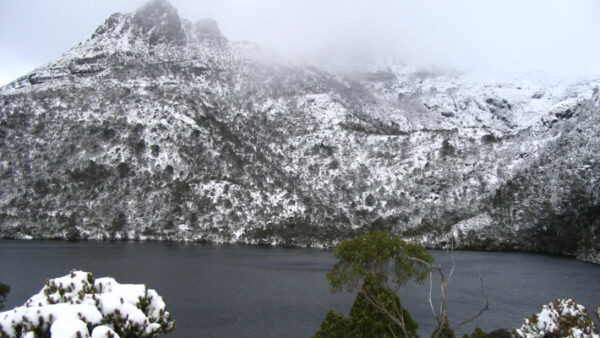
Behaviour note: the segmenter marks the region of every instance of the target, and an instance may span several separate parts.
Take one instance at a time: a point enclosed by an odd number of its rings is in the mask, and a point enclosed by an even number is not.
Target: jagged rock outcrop
[[[167,1],[153,0],[133,14],[114,14],[87,40],[54,61],[0,89],[0,236],[11,238],[137,238],[318,246],[335,244],[338,239],[375,229],[386,229],[432,246],[445,246],[452,242],[463,248],[528,250],[571,254],[590,261],[600,262],[599,225],[599,81],[567,81],[541,77],[494,79],[473,75],[418,72],[394,65],[341,74],[290,64],[250,43],[230,43],[219,31],[215,21],[207,20],[193,24],[181,18]]]
[[[176,10],[165,0],[152,0],[136,12],[131,19],[131,25],[135,28],[133,38],[138,39],[147,37],[147,40],[150,45],[154,45],[162,43],[178,45],[185,45],[186,41],[186,36],[179,17]]]

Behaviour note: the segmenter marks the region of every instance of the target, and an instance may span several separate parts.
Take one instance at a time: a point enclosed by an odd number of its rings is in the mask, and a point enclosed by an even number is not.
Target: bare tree
[[[448,321],[447,302],[447,290],[448,286],[451,281],[455,271],[456,264],[454,259],[453,242],[451,239],[449,253],[451,264],[451,268],[447,278],[444,272],[443,264],[434,265],[430,263],[430,274],[429,279],[430,283],[429,294],[429,302],[432,313],[436,321],[437,326],[432,337],[439,338],[443,332],[444,325],[449,325]],[[481,316],[489,307],[489,300],[485,290],[483,278],[479,269],[477,267],[480,281],[480,290],[485,301],[484,306],[475,314],[469,318],[449,327],[450,330],[453,331],[473,321]],[[432,293],[433,287],[433,273],[435,270],[438,274],[440,279],[440,300],[439,309],[436,311],[433,301]]]

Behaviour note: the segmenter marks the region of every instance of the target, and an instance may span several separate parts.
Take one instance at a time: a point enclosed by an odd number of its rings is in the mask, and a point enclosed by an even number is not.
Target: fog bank
[[[299,61],[336,65],[383,58],[403,61],[412,65],[460,70],[479,69],[522,72],[541,71],[557,75],[583,75],[600,74],[600,21],[596,18],[600,11],[600,2],[593,0],[572,0],[568,1],[548,0],[492,0],[488,1],[466,0],[440,1],[372,0],[347,1],[335,0],[226,0],[212,1],[170,0],[181,16],[192,21],[210,17],[217,21],[224,35],[232,41],[248,40],[267,47],[286,57]],[[86,38],[113,12],[130,12],[144,4],[145,0],[107,0],[100,2],[85,2],[73,0],[0,1],[0,83],[4,83],[51,60]]]

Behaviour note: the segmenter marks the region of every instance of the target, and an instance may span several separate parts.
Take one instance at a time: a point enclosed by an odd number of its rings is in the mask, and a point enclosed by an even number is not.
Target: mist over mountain
[[[89,38],[50,63],[0,88],[0,236],[5,238],[150,239],[305,246],[331,246],[343,238],[377,229],[389,231],[433,247],[457,246],[461,248],[539,251],[574,255],[583,260],[600,262],[600,156],[597,151],[600,145],[600,80],[567,80],[543,75],[492,77],[482,73],[448,73],[418,70],[393,62],[379,62],[352,71],[334,72],[288,62],[253,43],[234,43],[222,35],[215,20],[188,22],[166,0],[152,0],[132,14],[112,14]]]

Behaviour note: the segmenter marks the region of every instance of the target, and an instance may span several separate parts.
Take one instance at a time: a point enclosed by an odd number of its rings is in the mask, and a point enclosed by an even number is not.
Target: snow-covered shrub
[[[589,316],[585,307],[577,303],[572,299],[562,299],[556,298],[556,305],[552,302],[543,306],[540,312],[524,320],[522,327],[513,331],[516,337],[534,338],[541,337],[563,337],[598,338],[600,335],[593,320]],[[596,316],[600,316],[600,309],[596,307]]]
[[[80,271],[72,271],[69,275],[49,280],[39,293],[33,296],[22,306],[0,313],[0,337],[42,337],[79,338],[88,337],[97,338],[154,337],[173,330],[175,325],[166,309],[166,305],[157,292],[141,284],[120,284],[112,278],[108,277],[95,279],[91,273]]]

